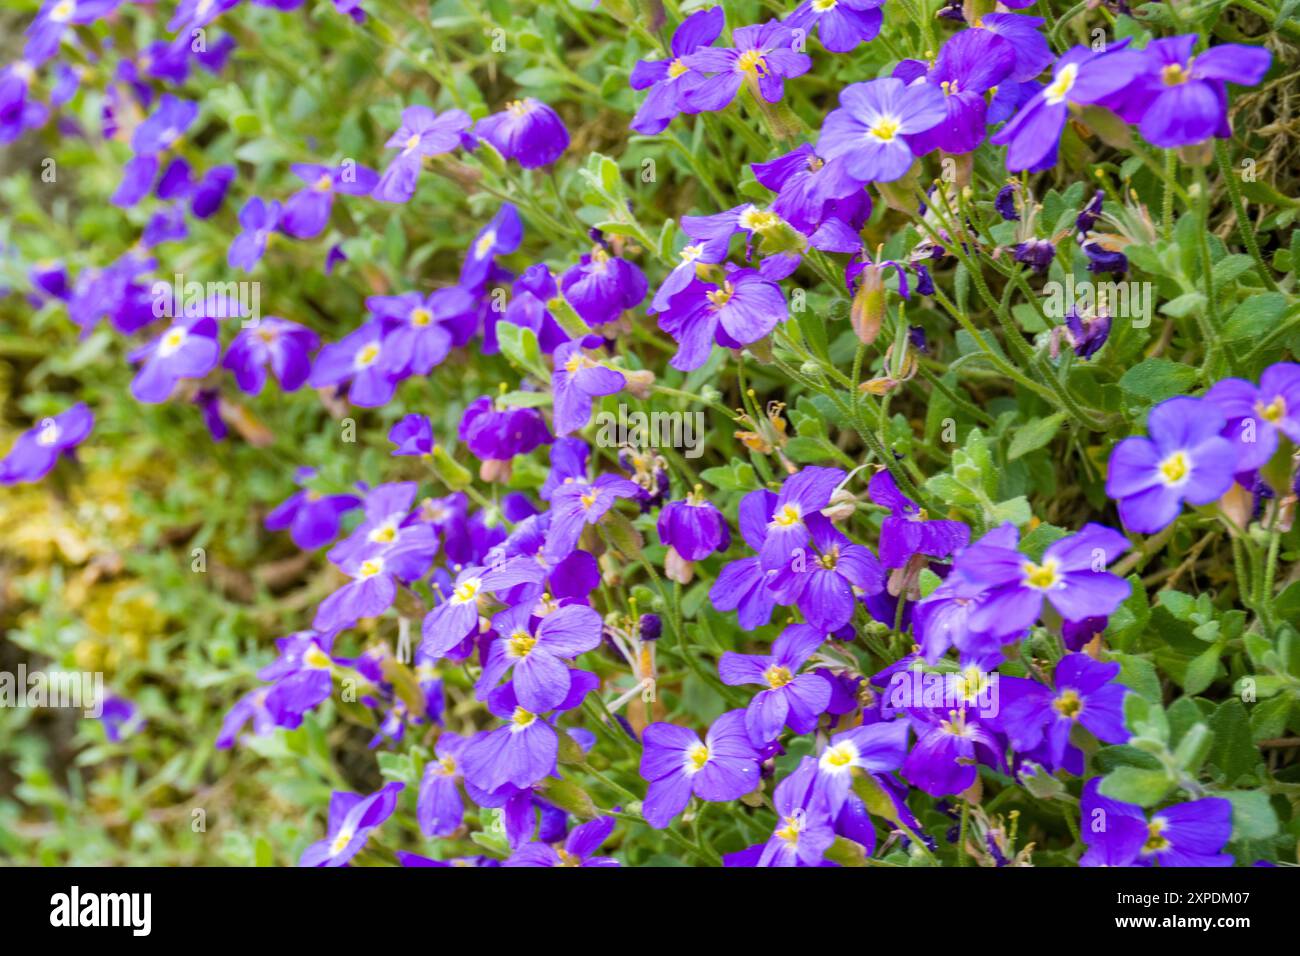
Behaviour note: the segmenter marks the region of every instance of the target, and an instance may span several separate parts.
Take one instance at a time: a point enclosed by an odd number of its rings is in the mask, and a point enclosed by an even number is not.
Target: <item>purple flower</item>
[[[289,527],[291,539],[302,550],[313,550],[332,541],[338,534],[341,515],[362,505],[361,499],[352,495],[325,495],[305,488],[291,496],[267,514],[265,524],[266,530],[277,531]],[[300,484],[315,474],[313,469],[300,469],[298,479]]]
[[[61,456],[72,456],[72,450],[89,436],[94,424],[94,415],[84,403],[79,403],[54,416],[43,419],[40,423],[20,435],[6,456],[0,460],[0,485],[39,481],[51,471]]]
[[[873,40],[880,33],[883,17],[880,8],[885,0],[805,0],[782,21],[789,27],[801,29],[810,34],[813,26],[817,26],[820,42],[829,52],[842,53],[852,51],[859,43]]]
[[[678,26],[671,40],[671,59],[650,61],[639,60],[633,68],[629,80],[632,89],[650,90],[630,125],[631,129],[645,135],[654,135],[663,131],[675,116],[686,109],[685,95],[702,81],[703,77],[684,63],[683,58],[701,48],[710,46],[718,37],[724,27],[724,12],[720,5],[693,13]]]
[[[301,240],[317,237],[328,223],[336,192],[354,195],[369,195],[377,185],[378,174],[367,167],[348,161],[336,167],[331,167],[314,164],[293,164],[290,170],[308,186],[294,194],[285,204],[280,228],[287,234]]]
[[[873,502],[889,509],[891,514],[882,521],[879,549],[881,562],[886,569],[903,568],[912,556],[919,555],[935,558],[943,558],[964,547],[969,542],[970,530],[964,523],[957,521],[927,519],[919,506],[901,493],[889,471],[883,469],[874,475],[869,483],[868,492]]]
[[[507,683],[488,696],[488,710],[507,722],[496,730],[478,733],[462,751],[461,761],[467,783],[489,793],[511,784],[521,789],[530,787],[555,772],[559,741],[555,727],[545,718],[519,705],[512,686]],[[585,697],[598,683],[597,677],[583,672],[574,672],[568,697],[560,704],[558,710],[569,710],[579,706]]]
[[[27,130],[42,126],[48,118],[48,110],[38,101],[29,97],[31,83],[36,78],[32,65],[23,60],[0,71],[0,144],[7,144],[16,140]]]
[[[242,231],[231,243],[228,254],[228,263],[231,267],[250,272],[261,259],[271,236],[280,226],[281,208],[279,201],[267,203],[257,196],[248,199],[238,215]]]
[[[751,792],[759,783],[759,755],[752,746],[746,731],[744,714],[737,709],[723,714],[715,720],[702,743],[694,731],[668,723],[657,722],[645,727],[640,772],[649,783],[642,810],[646,823],[657,829],[663,829],[684,809],[693,794],[706,801],[727,802]]]
[[[155,111],[134,130],[130,146],[138,157],[154,156],[172,147],[182,136],[198,115],[198,103],[182,100],[171,94],[163,94]]]
[[[553,440],[539,409],[499,405],[487,396],[482,396],[467,406],[458,428],[458,436],[475,456],[485,461],[494,460],[508,461],[517,455],[526,454],[536,448]]]
[[[504,158],[517,160],[523,168],[534,168],[552,164],[569,146],[569,134],[561,118],[549,105],[531,97],[509,102],[505,109],[478,121],[474,129],[475,134],[490,143]]]
[[[1000,38],[1012,48],[1015,60],[1011,73],[1011,86],[1028,85],[1035,93],[1039,87],[1032,83],[1053,61],[1055,57],[1045,37],[1040,31],[1045,21],[1037,17],[1005,13],[986,14],[971,26],[990,32]],[[999,93],[1008,86],[999,84]]]
[[[724,566],[710,590],[709,597],[715,609],[722,611],[738,610],[738,622],[743,631],[751,631],[768,623],[775,605],[775,598],[767,585],[776,571],[765,571],[759,557],[745,557]],[[764,489],[748,492],[741,500],[738,510],[738,524],[743,538],[751,550],[758,552],[762,550],[777,495]]]
[[[1089,847],[1079,862],[1079,866],[1150,866],[1157,863],[1162,867],[1214,867],[1231,866],[1235,858],[1220,851],[1232,836],[1232,802],[1222,798],[1209,797],[1152,811],[1149,819],[1141,807],[1103,796],[1099,790],[1101,779],[1094,777],[1085,784],[1080,803],[1082,841]]]
[[[1090,358],[1105,345],[1111,329],[1111,317],[1103,311],[1091,316],[1083,315],[1076,304],[1066,312],[1063,335],[1077,356],[1083,359]]]
[[[659,317],[659,325],[677,341],[679,350],[669,364],[674,368],[688,372],[704,364],[715,342],[726,347],[739,348],[764,338],[780,323],[789,317],[788,307],[781,288],[755,270],[729,267],[723,285],[713,287],[694,279]]]
[[[168,32],[175,33],[203,27],[211,23],[224,12],[236,6],[239,0],[181,0],[167,26]]]
[[[1187,397],[1175,397],[1152,408],[1147,422],[1149,438],[1127,437],[1116,445],[1110,456],[1105,493],[1118,502],[1119,513],[1126,529],[1147,535],[1162,530],[1175,519],[1184,500],[1198,506],[1215,501],[1229,489],[1240,461],[1232,442],[1222,436],[1228,421],[1219,404]]]
[[[785,566],[795,551],[806,548],[809,540],[808,520],[822,518],[819,511],[829,505],[833,493],[846,476],[842,469],[808,466],[795,475],[787,478],[773,505],[760,554],[764,570],[775,570]]]
[[[509,254],[517,250],[522,240],[523,228],[517,209],[514,205],[507,203],[502,205],[494,217],[478,234],[470,246],[460,274],[461,285],[468,289],[479,290],[487,279],[495,256]]]
[[[765,688],[754,696],[745,712],[745,725],[751,744],[761,749],[774,741],[786,725],[797,734],[807,734],[816,727],[818,719],[830,702],[832,691],[830,682],[818,673],[797,674],[798,670],[819,648],[825,633],[806,624],[794,624],[787,627],[774,642],[769,655],[748,655],[727,651],[719,661],[719,676],[727,685],[760,684]]]
[[[332,635],[304,631],[276,640],[279,656],[273,663],[257,672],[260,679],[275,682],[262,697],[262,703],[277,726],[293,729],[300,725],[303,715],[327,699],[333,690],[333,675],[335,664],[329,653],[333,642]]]
[[[1105,568],[1130,547],[1127,539],[1116,531],[1091,522],[1079,531],[1050,545],[1037,563],[1017,550],[1017,533],[1013,525],[1002,525],[959,554],[953,572],[986,589],[983,602],[972,613],[968,624],[975,631],[997,637],[1009,636],[1027,629],[1038,619],[1046,599],[1065,620],[1078,621],[1092,616],[1109,615],[1129,596],[1131,585]]]
[[[70,24],[82,25],[91,23],[107,15],[119,5],[120,0],[45,0],[32,23],[27,28],[27,41],[24,51],[24,59],[35,65],[43,63],[57,53],[65,31]]]
[[[565,663],[600,645],[604,625],[599,614],[587,605],[573,604],[549,613],[534,624],[531,608],[520,605],[501,612],[492,622],[499,636],[490,646],[483,660],[482,673],[474,689],[480,697],[485,697],[507,673],[512,673],[512,683],[520,704],[532,712],[539,713],[555,709],[569,695],[571,668]]]
[[[838,631],[852,620],[858,595],[878,595],[885,587],[885,577],[879,562],[866,547],[852,543],[822,515],[814,513],[807,516],[806,526],[816,551],[808,554],[804,546],[794,546],[769,584],[779,604],[797,605],[807,621],[822,634]],[[774,539],[769,525],[768,544]],[[769,553],[765,542],[764,557]]]
[[[435,757],[426,764],[419,790],[417,806],[417,819],[422,832],[427,836],[449,837],[461,826],[464,807],[457,784],[462,775],[458,760],[469,740],[451,731],[444,731],[439,735],[435,748]]]
[[[403,110],[401,125],[384,146],[400,149],[371,192],[372,197],[383,202],[402,203],[409,201],[415,192],[423,158],[450,152],[462,143],[464,135],[471,124],[471,118],[463,110],[453,109],[439,115],[426,106],[411,106]]]
[[[1258,388],[1244,379],[1230,378],[1219,381],[1204,395],[1205,401],[1217,405],[1228,420],[1221,434],[1233,444],[1236,455],[1235,471],[1240,472],[1262,468],[1272,457],[1278,446],[1280,433],[1300,445],[1300,363],[1276,363],[1263,371]]]
[[[849,85],[841,91],[839,99],[841,106],[828,115],[822,126],[817,145],[817,153],[828,161],[843,157],[847,174],[860,182],[891,182],[904,176],[916,159],[907,137],[925,132],[945,120],[948,114],[944,96],[938,88],[926,82],[907,86],[902,80],[888,77]]]
[[[194,187],[190,195],[190,212],[196,219],[207,219],[216,213],[221,206],[229,186],[236,174],[232,166],[219,166],[210,169]]]
[[[1059,141],[1072,105],[1095,103],[1114,93],[1131,81],[1133,75],[1141,71],[1143,61],[1139,54],[1115,44],[1109,51],[1097,53],[1084,46],[1073,47],[1057,60],[1052,81],[1025,104],[1017,114],[991,137],[991,143],[1010,146],[1005,161],[1009,171],[1040,171],[1055,164]]]
[[[388,435],[388,440],[396,445],[393,456],[421,456],[431,454],[435,444],[430,421],[426,416],[414,412],[405,416],[392,427]]]
[[[946,580],[915,606],[914,634],[925,661],[936,663],[950,647],[956,647],[965,657],[978,657],[999,652],[1002,644],[1018,638],[1020,634],[1002,635],[988,635],[971,627],[971,618],[990,595],[982,584],[972,582],[961,574],[949,574]]]
[[[1124,724],[1123,702],[1130,689],[1114,681],[1120,671],[1119,663],[1101,663],[1082,652],[1064,656],[1057,664],[1053,679],[1055,687],[1048,687],[1033,680],[1004,676],[999,679],[1000,711],[995,721],[1016,750],[1022,753],[1041,750],[1042,755],[1051,766],[1077,772],[1081,759],[1079,752],[1069,741],[1074,725],[1079,724],[1102,742],[1114,744],[1127,742],[1130,735]]]
[[[962,793],[976,782],[980,762],[1001,769],[1000,751],[1005,748],[997,737],[980,723],[976,716],[963,708],[943,715],[928,711],[912,716],[911,724],[918,738],[901,769],[903,777],[933,797]]]
[[[691,86],[682,95],[689,112],[722,111],[733,99],[746,81],[767,102],[774,103],[782,100],[784,79],[801,76],[812,67],[811,57],[795,50],[795,34],[791,27],[773,19],[763,24],[737,28],[733,33],[733,48],[702,48],[681,58],[682,64],[699,72],[717,74]]]
[[[479,631],[479,600],[482,595],[540,581],[546,572],[531,558],[509,560],[499,567],[490,569],[472,565],[461,570],[445,595],[423,620],[420,653],[433,660],[441,659],[471,636],[476,636]]]
[[[518,848],[504,865],[508,867],[613,867],[619,865],[617,861],[608,857],[591,856],[607,839],[615,824],[614,818],[605,816],[577,826],[569,835],[561,849],[547,843],[539,842],[528,843]]]
[[[396,808],[397,796],[406,784],[392,781],[373,794],[363,797],[359,794],[335,791],[330,802],[327,838],[307,847],[298,864],[305,867],[340,866],[347,864],[364,846],[372,831],[388,819]]]
[[[1175,148],[1201,142],[1212,137],[1227,138],[1231,136],[1227,107],[1226,82],[1250,86],[1258,84],[1267,72],[1271,62],[1271,52],[1265,47],[1229,43],[1212,47],[1199,54],[1193,55],[1197,34],[1154,39],[1143,51],[1145,69],[1124,93],[1129,115],[1140,113],[1139,131],[1145,140],[1160,148]]]
[[[617,500],[639,497],[640,489],[636,484],[626,479],[607,474],[599,476],[593,483],[577,482],[560,486],[553,492],[551,500],[552,521],[542,554],[548,563],[554,565],[574,551],[584,527],[597,523],[613,506]]]
[[[249,394],[260,394],[266,379],[266,369],[268,365],[284,391],[294,391],[306,381],[311,370],[310,354],[319,346],[319,340],[316,334],[302,325],[272,316],[266,316],[239,332],[227,350],[223,365],[233,373],[240,389]]]
[[[837,816],[852,796],[852,779],[854,770],[870,774],[882,774],[900,768],[906,756],[909,725],[904,719],[866,724],[833,736],[817,760],[816,789],[825,799],[831,813]]]
[[[325,345],[317,357],[309,379],[309,385],[317,388],[351,381],[348,393],[349,401],[360,407],[373,407],[385,404],[393,397],[397,381],[389,370],[390,361],[385,354],[387,348],[381,320],[371,320],[337,342]]]
[[[624,259],[610,255],[602,246],[596,246],[589,255],[583,256],[580,263],[572,267],[561,276],[560,285],[565,298],[588,325],[594,326],[613,321],[624,311],[638,307],[647,293],[647,280],[638,266]]]
[[[846,173],[846,160],[829,163],[817,155],[810,144],[802,144],[790,152],[767,162],[752,164],[753,172],[760,183],[779,194],[770,210],[806,235],[811,235],[832,215],[855,228],[861,226],[871,215],[871,201],[862,184]]]
[[[657,523],[657,529],[661,542],[687,561],[700,561],[716,551],[726,551],[730,544],[730,533],[724,516],[704,495],[698,486],[686,499],[667,503],[661,508]]]
[[[374,296],[366,300],[367,308],[378,318],[384,320],[385,328],[383,361],[388,372],[398,378],[414,375],[426,375],[446,358],[453,345],[452,327],[475,311],[477,304],[472,294],[457,286],[432,291],[425,297],[414,291],[396,296]]]
[[[953,35],[942,47],[932,68],[927,70],[925,62],[913,60],[901,61],[892,74],[909,84],[924,76],[924,82],[939,88],[943,94],[946,117],[926,131],[908,136],[908,142],[914,154],[923,155],[935,149],[951,154],[970,153],[984,141],[986,130],[986,92],[1001,83],[1015,68],[1015,53],[1012,45],[988,30],[966,30]]]
[[[200,378],[216,367],[221,352],[217,338],[218,328],[215,320],[205,316],[180,318],[156,340],[130,354],[129,358],[142,364],[131,384],[131,393],[139,401],[146,403],[161,403],[168,398],[179,380],[189,378]]]
[[[141,729],[146,722],[137,707],[132,701],[113,695],[107,695],[102,703],[99,719],[103,726],[107,740],[116,744]]]
[[[778,784],[773,794],[773,806],[778,816],[777,826],[765,844],[760,844],[741,854],[755,854],[746,865],[762,867],[805,867],[821,865],[826,851],[837,837],[825,800],[815,786],[817,763],[814,757],[804,756],[795,771]],[[725,866],[741,865],[736,853],[725,859]]]
[[[626,381],[624,374],[603,364],[595,358],[590,350],[591,346],[601,344],[598,337],[590,336],[584,339],[571,341],[557,347],[554,353],[554,369],[552,380],[555,433],[561,436],[580,430],[589,423],[594,398],[616,393],[624,388]]]

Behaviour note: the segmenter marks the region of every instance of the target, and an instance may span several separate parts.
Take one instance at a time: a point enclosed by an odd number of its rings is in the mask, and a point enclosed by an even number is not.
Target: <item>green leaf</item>
[[[1276,814],[1266,794],[1260,791],[1228,791],[1215,794],[1232,802],[1233,840],[1254,839],[1266,839],[1275,835],[1278,829],[1278,822]]]
[[[1195,385],[1198,373],[1195,367],[1161,358],[1150,358],[1132,367],[1120,378],[1119,385],[1124,392],[1134,397],[1153,403],[1187,392]]]
[[[1278,324],[1287,309],[1287,298],[1280,293],[1265,293],[1250,296],[1238,306],[1224,324],[1221,334],[1225,341],[1241,341],[1247,344],[1265,334]]]
[[[1173,786],[1175,782],[1164,769],[1148,769],[1126,766],[1120,766],[1102,779],[1099,789],[1103,796],[1145,807],[1153,806],[1161,801]]]
[[[1217,644],[1191,660],[1187,667],[1182,683],[1185,692],[1190,695],[1198,694],[1211,684],[1218,669],[1221,650]]]
[[[1030,452],[1043,447],[1051,441],[1067,417],[1066,412],[1059,412],[1044,418],[1036,419],[1025,425],[1016,428],[1008,453],[1008,460],[1015,460]]]
[[[1260,755],[1254,743],[1247,712],[1243,704],[1238,699],[1230,699],[1220,705],[1210,720],[1210,729],[1215,739],[1208,760],[1209,764],[1218,770],[1223,780],[1230,786],[1235,785],[1241,777],[1251,774],[1260,761]]]

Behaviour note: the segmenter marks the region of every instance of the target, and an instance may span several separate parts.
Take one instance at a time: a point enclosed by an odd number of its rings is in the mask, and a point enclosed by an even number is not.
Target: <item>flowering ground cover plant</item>
[[[867,0],[600,3],[44,0],[4,11],[0,97],[4,211],[0,226],[0,453],[0,857],[28,862],[455,866],[1296,866],[1300,834],[1300,297],[1300,159],[1294,138],[1300,27],[1292,3]],[[92,689],[73,705],[46,694],[57,683]]]

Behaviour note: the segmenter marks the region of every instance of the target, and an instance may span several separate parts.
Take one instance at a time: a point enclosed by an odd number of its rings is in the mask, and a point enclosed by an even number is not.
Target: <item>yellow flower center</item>
[[[379,543],[391,543],[397,538],[397,528],[391,524],[386,524],[371,532],[369,537],[372,542]]]
[[[63,0],[52,8],[49,15],[49,19],[54,22],[61,23],[65,22],[70,19],[75,9],[75,4],[74,0]]]
[[[379,357],[381,349],[379,343],[369,343],[362,348],[357,354],[355,362],[356,366],[360,368],[370,367]]]
[[[1076,82],[1078,71],[1078,64],[1072,63],[1062,68],[1054,80],[1044,91],[1044,101],[1050,105],[1057,105],[1064,101]]]
[[[537,715],[530,712],[521,707],[517,706],[511,718],[511,721],[515,728],[521,730],[528,727],[537,719]]]
[[[421,307],[413,310],[410,316],[410,321],[413,326],[418,327],[427,327],[433,322],[433,314],[426,308]]]
[[[738,221],[742,227],[754,232],[764,232],[776,227],[780,222],[780,217],[775,213],[751,207],[741,214]]]
[[[529,654],[537,642],[537,638],[523,631],[515,631],[508,640],[508,648],[512,657],[523,658]]]
[[[414,134],[409,137],[405,144],[405,151],[409,152],[415,149],[420,144],[420,137],[418,134]]]
[[[1161,71],[1161,79],[1166,86],[1175,86],[1185,84],[1190,78],[1190,72],[1182,64],[1176,63],[1171,63],[1163,67]]]
[[[1148,837],[1143,848],[1144,852],[1149,853],[1161,852],[1170,848],[1171,843],[1163,834],[1166,825],[1163,818],[1155,818],[1148,825]]]
[[[454,600],[461,604],[468,603],[476,599],[480,586],[480,581],[477,579],[471,579],[457,586],[454,590]]]
[[[354,835],[353,831],[347,829],[343,829],[337,835],[331,845],[331,856],[337,855],[343,851],[351,841]]]
[[[373,577],[381,573],[383,568],[383,561],[380,559],[371,559],[362,563],[357,576],[364,579]]]
[[[483,258],[490,252],[496,241],[496,235],[495,230],[489,229],[478,240],[475,246],[476,258]]]
[[[709,292],[706,296],[714,309],[719,309],[727,304],[734,294],[734,289],[729,281],[724,283],[722,288]]]
[[[1064,717],[1075,720],[1084,708],[1084,703],[1075,690],[1066,688],[1053,702],[1054,709]]]
[[[767,72],[767,66],[761,51],[750,49],[741,54],[737,62],[737,68],[742,71],[762,74]]]
[[[702,744],[697,744],[688,751],[688,762],[691,768],[695,771],[702,770],[708,761],[710,756],[708,748]]]
[[[802,518],[801,512],[797,505],[791,504],[785,504],[773,517],[773,523],[782,527],[790,527],[800,523]]]
[[[527,103],[523,100],[516,100],[508,102],[506,108],[511,114],[517,117],[523,116],[527,111]]]
[[[329,192],[332,188],[332,177],[327,173],[323,173],[318,179],[314,185],[314,189],[319,192]]]
[[[812,5],[812,9],[816,12],[825,12],[833,9],[837,6],[838,0],[813,0]]]
[[[1047,590],[1059,584],[1058,563],[1054,560],[1048,560],[1039,565],[1028,561],[1022,563],[1021,567],[1024,574],[1022,581],[1025,586],[1041,590]]]
[[[597,500],[597,496],[594,492],[590,492],[580,497],[580,501],[583,508],[588,510],[593,507]]]
[[[798,818],[794,816],[788,816],[784,818],[784,825],[774,832],[776,837],[792,845],[797,844],[801,830],[801,826]]]
[[[840,744],[827,749],[822,758],[823,765],[833,768],[844,768],[851,764],[855,756],[853,748],[847,744]]]
[[[164,335],[159,347],[160,354],[167,355],[174,353],[184,342],[187,336],[186,330],[179,327],[173,327]]]
[[[679,59],[674,59],[669,65],[667,72],[668,78],[674,79],[688,72],[689,68],[682,63]]]
[[[1281,396],[1276,396],[1272,402],[1265,406],[1258,402],[1256,408],[1262,418],[1271,423],[1275,424],[1280,421],[1286,416],[1287,408],[1284,398]]]
[[[779,665],[773,665],[764,672],[764,677],[771,689],[778,689],[788,684],[794,679],[792,673],[787,667]]]
[[[868,134],[883,142],[892,142],[898,134],[902,124],[900,120],[891,116],[880,116],[868,130]]]
[[[1182,450],[1172,454],[1159,464],[1159,471],[1166,485],[1178,485],[1186,480],[1190,471],[1190,463],[1186,455]]]
[[[304,664],[310,668],[327,670],[332,667],[332,662],[328,656],[317,646],[313,644],[305,653],[303,657]]]

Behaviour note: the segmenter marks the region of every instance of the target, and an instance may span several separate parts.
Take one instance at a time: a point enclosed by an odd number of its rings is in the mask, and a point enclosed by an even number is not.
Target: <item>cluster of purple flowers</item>
[[[791,317],[783,280],[823,254],[842,255],[855,332],[868,345],[880,328],[869,301],[893,269],[901,297],[935,292],[928,270],[949,252],[929,238],[903,262],[864,247],[873,194],[924,209],[933,194],[906,194],[925,155],[967,156],[987,142],[1004,147],[1008,171],[1041,171],[1054,165],[1067,121],[1087,108],[1111,111],[1156,147],[1177,148],[1228,135],[1227,84],[1258,84],[1272,62],[1264,48],[1226,44],[1199,51],[1193,34],[1053,56],[1038,17],[1000,11],[959,28],[926,60],[899,60],[888,75],[846,85],[811,141],[751,166],[772,200],[679,219],[685,241],[654,292],[631,246],[593,229],[589,251],[559,264],[523,259],[524,219],[505,201],[468,245],[454,285],[366,297],[366,320],[334,342],[287,318],[251,316],[222,296],[161,313],[148,281],[157,248],[220,211],[237,174],[230,165],[195,171],[178,147],[206,123],[201,105],[158,88],[185,82],[193,63],[217,73],[234,45],[227,36],[210,51],[162,41],[117,62],[102,131],[114,135],[123,96],[149,114],[134,130],[115,205],[161,201],[132,252],[71,279],[61,264],[32,270],[36,301],[60,301],[84,334],[106,318],[122,336],[145,332],[130,393],[142,403],[163,403],[181,390],[204,410],[215,437],[224,435],[218,368],[246,395],[261,395],[270,373],[286,393],[307,385],[366,409],[390,405],[405,380],[428,376],[468,345],[492,355],[523,329],[543,358],[518,391],[479,396],[462,411],[455,437],[501,492],[518,458],[549,459],[538,494],[423,496],[415,479],[329,490],[311,468],[297,472],[298,489],[264,518],[306,552],[324,548],[337,587],[317,604],[310,628],[278,640],[276,657],[228,713],[215,746],[298,726],[347,678],[376,717],[372,748],[401,742],[409,726],[431,731],[433,755],[421,769],[415,818],[426,837],[463,834],[467,803],[501,812],[511,866],[617,866],[599,853],[617,823],[606,814],[574,827],[550,789],[563,764],[582,764],[596,737],[573,720],[582,713],[639,751],[644,799],[617,812],[662,830],[696,801],[731,803],[770,783],[778,823],[766,840],[726,857],[728,866],[819,866],[837,839],[875,849],[878,820],[911,844],[925,841],[906,799],[912,786],[936,798],[967,793],[983,769],[1013,777],[1088,773],[1082,742],[1127,743],[1121,666],[1094,642],[1132,590],[1111,567],[1131,546],[1121,532],[1093,522],[1040,546],[1009,522],[990,528],[930,515],[898,485],[907,472],[881,460],[863,495],[852,490],[856,472],[807,464],[719,506],[699,486],[674,499],[666,469],[620,456],[621,472],[601,464],[581,436],[600,400],[624,391],[642,398],[653,378],[614,347],[626,313],[645,310],[677,346],[670,367],[690,373],[708,364],[714,348],[756,347]],[[1170,398],[1149,411],[1146,437],[1126,437],[1113,448],[1105,487],[1127,531],[1150,534],[1170,526],[1184,504],[1209,505],[1236,484],[1253,491],[1270,464],[1300,446],[1300,365],[1277,363],[1253,382],[1225,378],[1200,398]],[[286,199],[246,198],[226,258],[231,268],[252,272],[276,236],[313,241],[328,231],[337,193],[395,204],[413,200],[428,158],[483,149],[530,171],[555,164],[571,143],[558,111],[528,96],[476,121],[460,109],[404,108],[383,172],[346,160],[290,166],[302,186]],[[665,58],[637,62],[630,85],[647,93],[630,126],[652,137],[679,116],[722,111],[743,95],[766,117],[813,64],[802,43],[814,31],[826,52],[844,54],[880,34],[883,0],[805,0],[782,19],[725,30],[721,6],[693,12],[674,32]],[[593,594],[618,578],[605,555],[644,556],[637,520],[656,531],[668,578],[682,586],[705,561],[718,568],[706,596],[748,635],[787,609],[775,640],[720,652],[709,681],[740,701],[702,731],[651,718],[639,736],[617,708],[656,680],[654,648],[664,622],[649,614],[629,628],[593,607]],[[1083,782],[1082,815],[1109,821],[1084,835],[1083,865],[1222,865],[1232,805],[1214,797],[1147,812],[1100,795],[1096,778]],[[113,13],[120,0],[46,0],[29,30],[23,60],[0,73],[0,144],[42,124],[76,93],[77,71],[56,66],[47,106],[31,96],[38,72],[73,29]],[[302,865],[347,865],[398,807],[405,784],[393,781],[372,794],[333,793],[326,837],[303,851]],[[0,463],[0,484],[40,480],[90,435],[94,414],[79,404],[25,431]],[[998,192],[994,208],[1024,229],[1013,256],[1041,275],[1052,265],[1058,239],[1036,236],[1021,180]],[[377,644],[350,658],[334,653],[339,636],[392,611],[403,639],[421,622],[412,664]],[[463,735],[445,727],[441,667],[460,666],[492,724]],[[859,673],[842,648],[861,635],[911,631],[915,648],[876,674]],[[392,456],[438,461],[444,450],[425,414],[409,413],[391,425]],[[1080,212],[1076,232],[1095,272],[1124,272],[1128,260],[1093,237],[1103,192]],[[1110,320],[1072,313],[1059,333],[1085,359],[1105,343]],[[181,0],[169,29],[202,29],[240,0]],[[609,706],[602,695],[611,665],[625,660],[640,682]],[[1043,662],[1026,645],[1035,630],[1062,640],[1070,652]],[[879,531],[873,548],[849,535],[864,510]],[[359,22],[366,16],[353,0],[335,0],[337,11]],[[936,675],[945,689],[937,699],[913,689]],[[446,863],[403,853],[405,866]],[[116,741],[126,712],[105,720]],[[223,346],[223,322],[244,319]],[[302,0],[259,0],[286,11]],[[344,257],[333,245],[326,271]],[[796,753],[793,736],[815,741]]]
[[[1291,448],[1300,443],[1300,365],[1280,362],[1264,370],[1258,384],[1234,377],[1217,382],[1202,398],[1179,397],[1166,400],[1152,409],[1147,420],[1148,437],[1126,437],[1111,452],[1106,493],[1117,501],[1124,526],[1134,532],[1152,534],[1163,530],[1175,520],[1184,502],[1201,507],[1219,500],[1236,482],[1249,491],[1255,490],[1259,473],[1279,451],[1289,457]]]

